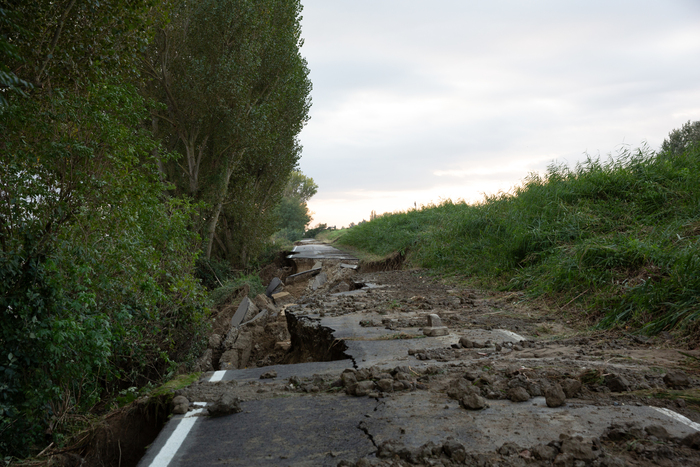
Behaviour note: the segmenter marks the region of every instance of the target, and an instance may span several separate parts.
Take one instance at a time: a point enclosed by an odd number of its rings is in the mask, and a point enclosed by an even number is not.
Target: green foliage
[[[295,197],[305,203],[318,192],[318,186],[311,177],[305,176],[301,171],[295,170],[291,172],[291,173],[283,194],[284,197],[289,198]]]
[[[665,156],[672,156],[681,154],[694,145],[700,144],[700,121],[693,122],[689,121],[681,127],[672,131],[662,144],[661,151]]]
[[[264,292],[265,288],[263,285],[259,276],[251,274],[252,275],[240,274],[238,276],[228,280],[220,287],[212,291],[210,297],[215,306],[220,306],[234,293],[247,285],[249,289],[248,297],[254,297]]]
[[[670,158],[663,152],[658,156],[648,149],[625,150],[609,161],[589,159],[572,169],[554,164],[544,176],[533,174],[511,192],[488,197],[478,206],[446,201],[440,205],[381,217],[348,230],[338,241],[382,256],[393,251],[412,251],[412,261],[422,266],[474,277],[487,284],[528,291],[534,295],[548,295],[568,303],[579,299],[596,316],[605,315],[600,326],[626,325],[640,327],[649,332],[697,324],[700,317],[700,216],[697,209],[700,202],[700,148],[690,144],[685,151]]]
[[[308,229],[304,234],[304,238],[314,238],[319,234],[327,229],[327,225],[325,224],[318,224],[317,226],[311,229]]]
[[[184,199],[166,199],[151,153],[156,144],[139,125],[147,113],[143,101],[131,86],[103,84],[89,87],[84,95],[56,89],[51,98],[14,101],[0,112],[0,131],[3,135],[4,163],[0,165],[0,233],[2,285],[0,299],[3,338],[0,342],[1,406],[0,430],[3,434],[2,452],[21,456],[47,433],[57,439],[65,413],[91,407],[102,394],[103,387],[133,386],[165,376],[178,362],[186,362],[199,352],[204,329],[203,290],[192,274],[199,240],[190,226],[196,208]]]
[[[144,60],[144,69],[149,78],[146,88],[148,94],[165,104],[165,111],[154,113],[154,125],[169,146],[183,155],[183,159],[163,164],[164,172],[180,193],[186,193],[209,204],[203,233],[206,257],[220,256],[237,266],[246,267],[274,231],[273,210],[301,154],[297,136],[308,119],[310,83],[306,63],[300,54],[300,1],[268,0],[252,2],[247,0],[207,0],[198,2],[179,2],[169,22],[163,23]]]
[[[296,197],[284,197],[276,209],[276,213],[278,220],[278,227],[281,229],[286,229],[289,231],[296,231],[301,232],[302,235],[311,219],[306,204]]]

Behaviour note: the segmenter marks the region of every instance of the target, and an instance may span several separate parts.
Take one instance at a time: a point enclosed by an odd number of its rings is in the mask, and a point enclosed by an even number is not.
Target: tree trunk
[[[245,149],[238,151],[235,157],[229,160],[219,189],[217,192],[217,201],[213,212],[207,224],[206,233],[206,239],[205,254],[207,259],[211,259],[211,253],[214,240],[214,235],[227,193],[231,176],[245,150]]]

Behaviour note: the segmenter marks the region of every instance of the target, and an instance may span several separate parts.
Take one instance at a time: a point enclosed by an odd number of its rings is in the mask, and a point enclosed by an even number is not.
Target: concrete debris
[[[312,290],[317,290],[323,285],[327,282],[328,278],[327,274],[324,272],[320,272],[314,279],[312,285]]]
[[[253,318],[259,311],[256,305],[246,296],[242,301],[233,317],[232,318],[230,324],[231,327],[235,327],[239,326],[242,322],[247,321]]]
[[[216,402],[207,406],[207,411],[211,417],[218,417],[241,412],[240,400],[231,393],[229,392],[224,392]]]
[[[690,378],[684,372],[677,370],[671,370],[666,373],[663,378],[664,383],[669,387],[673,389],[682,389],[690,386],[691,384]]]
[[[172,401],[173,410],[172,411],[173,414],[184,414],[188,412],[189,406],[189,401],[186,397],[179,395],[181,396],[175,396]]]
[[[295,299],[292,295],[287,292],[281,292],[279,293],[273,294],[272,297],[276,306],[281,306],[293,303]]]
[[[566,396],[562,388],[559,383],[555,382],[550,382],[544,390],[544,394],[546,401],[547,406],[552,408],[557,407],[564,405],[566,398]]]
[[[436,314],[429,314],[427,317],[428,322],[428,326],[424,327],[423,330],[424,335],[432,337],[444,336],[449,334],[448,328],[442,324],[440,317]]]
[[[625,377],[621,375],[615,374],[607,374],[605,377],[605,385],[613,392],[624,392],[629,391],[629,383]]]
[[[277,293],[283,291],[283,285],[282,281],[278,277],[274,277],[269,284],[266,289],[265,294],[267,297],[271,297],[274,293]]]

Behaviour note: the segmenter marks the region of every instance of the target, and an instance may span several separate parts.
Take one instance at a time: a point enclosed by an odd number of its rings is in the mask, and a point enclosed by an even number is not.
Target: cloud
[[[314,85],[312,119],[301,135],[304,152],[300,167],[319,184],[319,192],[313,200],[318,223],[330,215],[342,225],[368,217],[370,211],[394,210],[449,197],[475,199],[475,193],[508,190],[531,171],[542,171],[554,159],[574,164],[588,153],[606,155],[622,143],[658,147],[669,131],[687,121],[700,119],[700,27],[700,8],[695,1],[645,1],[502,1],[486,2],[393,0],[340,2],[305,0],[303,32],[306,42],[302,51],[308,60]]]

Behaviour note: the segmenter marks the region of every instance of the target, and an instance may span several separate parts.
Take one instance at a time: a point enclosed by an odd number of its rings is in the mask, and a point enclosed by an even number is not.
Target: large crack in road
[[[488,295],[435,281],[422,270],[359,273],[352,268],[347,257],[334,252],[328,260],[307,244],[303,250],[305,265],[321,269],[296,286],[294,300],[283,308],[291,339],[288,360],[296,363],[209,372],[197,383],[177,393],[192,403],[216,403],[224,395],[238,399],[241,412],[214,418],[202,413],[169,457],[160,454],[186,415],[176,415],[139,465],[317,465],[342,466],[437,465],[541,465],[586,466],[647,465],[700,465],[700,418],[698,408],[700,382],[691,363],[699,352],[668,348],[664,340],[577,331],[566,319],[526,302],[517,294]]]

